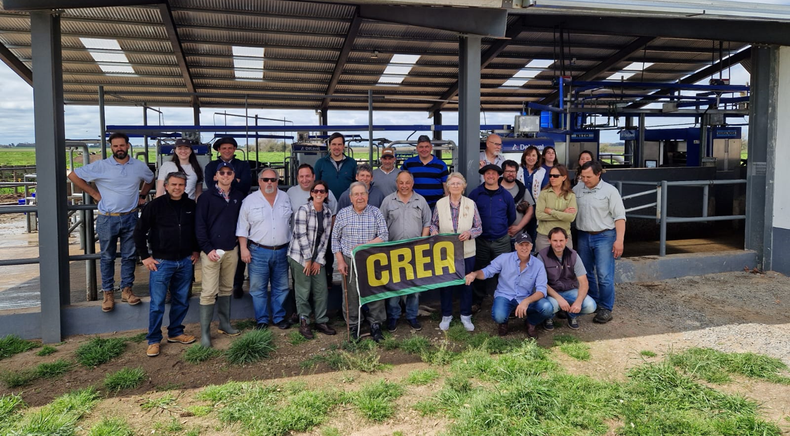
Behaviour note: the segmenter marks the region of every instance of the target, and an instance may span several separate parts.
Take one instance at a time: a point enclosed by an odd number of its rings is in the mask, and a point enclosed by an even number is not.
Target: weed
[[[107,362],[123,353],[126,345],[124,338],[115,338],[105,339],[97,337],[82,345],[76,351],[76,357],[78,363],[86,367],[95,367]]]
[[[363,385],[361,389],[353,395],[352,402],[368,420],[377,422],[381,422],[389,418],[394,414],[394,410],[393,406],[394,400],[403,394],[403,389],[400,385],[382,380]]]
[[[0,431],[5,435],[5,430],[10,428],[18,419],[19,411],[26,406],[21,397],[13,394],[0,396]]]
[[[0,339],[0,360],[29,350],[38,347],[38,343],[21,339],[18,335],[8,335]]]
[[[391,336],[389,336],[379,343],[380,347],[385,350],[394,350],[399,348],[400,346],[400,341],[395,338]]]
[[[266,358],[275,348],[273,341],[273,333],[268,329],[263,330],[253,330],[246,333],[232,343],[226,353],[228,361],[233,364],[244,364],[251,363]]]
[[[395,431],[394,433],[393,431],[393,436],[404,436],[402,431]]]
[[[340,349],[350,352],[360,352],[369,351],[377,349],[377,344],[373,341],[362,340],[358,341],[342,341]]]
[[[93,426],[87,436],[133,436],[134,432],[125,420],[116,417],[108,418],[105,417],[99,422]]]
[[[679,353],[670,355],[668,359],[674,365],[697,377],[712,383],[723,383],[731,381],[729,374],[740,374],[747,377],[761,379],[790,385],[790,378],[779,375],[779,370],[786,370],[787,366],[778,359],[752,353],[727,353],[705,348],[691,348]]]
[[[302,334],[297,331],[291,331],[288,336],[289,343],[292,345],[298,345],[310,341],[302,335]]]
[[[428,350],[430,346],[430,341],[426,338],[422,336],[413,336],[403,340],[400,345],[400,349],[410,354],[415,354],[419,355]]]
[[[184,352],[183,359],[187,362],[193,364],[197,364],[203,362],[221,354],[221,351],[214,348],[208,347],[204,347],[199,344],[194,344],[186,349]]]
[[[0,380],[9,388],[14,388],[27,385],[33,382],[37,377],[35,369],[26,369],[28,370],[12,371],[5,371],[0,374]]]
[[[17,428],[11,431],[11,434],[32,435],[73,435],[76,429],[76,422],[93,408],[100,398],[98,394],[92,387],[83,390],[71,392],[55,399],[52,403],[26,415],[19,423]]]
[[[655,357],[658,355],[654,352],[649,350],[642,350],[641,352],[640,350],[640,355],[644,357],[653,358],[651,357]]]
[[[254,328],[256,326],[256,322],[253,320],[246,319],[248,320],[241,320],[237,322],[236,321],[235,328],[238,330],[246,330]]]
[[[471,340],[472,336],[471,332],[466,331],[463,325],[459,323],[455,323],[447,330],[446,335],[447,339],[457,342],[462,343],[467,343]]]
[[[104,384],[105,388],[111,391],[119,391],[125,389],[131,389],[139,387],[145,379],[146,375],[145,371],[141,368],[122,368],[122,369],[105,377]]]
[[[213,406],[206,406],[196,405],[194,406],[189,406],[186,410],[194,416],[199,417],[207,416],[209,414],[213,411]]]
[[[486,332],[482,332],[472,336],[468,342],[469,348],[481,348],[491,354],[501,354],[506,353],[516,348],[520,345],[521,341],[514,338],[505,338],[497,336],[492,336]]]
[[[589,346],[583,343],[575,336],[564,334],[559,334],[554,336],[554,346],[558,346],[561,351],[569,356],[578,360],[589,360],[590,358]]]
[[[406,383],[413,385],[423,385],[428,384],[436,380],[440,375],[436,370],[432,369],[428,369],[424,370],[417,370],[410,372],[406,378]]]
[[[42,356],[47,356],[57,351],[58,350],[54,347],[49,345],[46,345],[42,347],[42,349],[37,352],[36,355],[39,356],[44,357]]]
[[[185,433],[185,436],[199,436],[200,432],[199,428],[192,428]]]
[[[340,432],[337,428],[333,427],[326,427],[321,429],[321,435],[324,436],[341,436]]]
[[[158,398],[147,398],[141,405],[142,410],[164,409],[168,409],[171,405],[175,404],[176,399],[171,394],[167,394],[163,396]]]
[[[145,341],[147,337],[147,333],[143,332],[133,336],[122,338],[126,341],[127,341],[135,343],[141,343]]]
[[[36,376],[40,378],[54,378],[59,376],[71,370],[72,366],[72,362],[68,361],[64,359],[60,359],[51,363],[42,363],[37,366],[35,370]]]
[[[181,432],[184,428],[183,424],[180,423],[175,417],[171,417],[171,419],[165,423],[158,422],[154,425],[154,429],[164,432],[171,433],[176,433]]]
[[[343,367],[340,369],[353,370],[357,370],[362,372],[371,373],[381,370],[385,367],[380,362],[380,356],[378,352],[374,350],[361,353],[355,353],[341,352]]]
[[[449,364],[458,356],[458,354],[448,349],[446,340],[445,340],[437,350],[427,350],[421,353],[421,359],[425,362],[433,365],[442,366]]]
[[[155,386],[155,390],[158,392],[164,392],[174,390],[182,389],[184,385],[181,383],[168,382],[167,384]]]

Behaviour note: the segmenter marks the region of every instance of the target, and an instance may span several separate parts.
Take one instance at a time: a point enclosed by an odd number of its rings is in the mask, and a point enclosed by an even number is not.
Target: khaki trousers
[[[214,305],[217,297],[231,296],[234,282],[234,278],[238,262],[238,246],[230,251],[226,251],[219,261],[215,262],[210,260],[204,252],[200,252],[202,273],[202,289],[200,299],[200,305]]]

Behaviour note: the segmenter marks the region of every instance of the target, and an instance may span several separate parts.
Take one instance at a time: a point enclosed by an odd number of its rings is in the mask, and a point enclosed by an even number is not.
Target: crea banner
[[[464,269],[463,246],[457,234],[442,234],[440,235],[358,246],[353,251],[353,260],[358,282],[360,305],[375,301],[464,283]]]

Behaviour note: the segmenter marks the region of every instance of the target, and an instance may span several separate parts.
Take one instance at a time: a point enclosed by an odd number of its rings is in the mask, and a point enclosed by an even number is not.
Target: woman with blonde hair
[[[476,247],[474,239],[482,234],[482,223],[475,203],[467,197],[463,196],[467,184],[463,175],[458,172],[453,172],[448,176],[446,184],[449,194],[437,201],[432,217],[430,229],[430,234],[451,233],[458,234],[458,239],[463,242],[465,271],[464,275],[474,271]],[[452,318],[452,299],[453,293],[458,293],[460,300],[460,307],[461,321],[467,331],[474,331],[474,326],[471,319],[472,289],[470,285],[464,284],[440,289],[442,320],[440,324],[440,330],[448,331]]]
[[[549,172],[549,183],[542,191],[535,208],[535,215],[537,219],[537,236],[535,242],[536,252],[550,245],[548,234],[550,230],[556,227],[561,227],[569,236],[571,224],[575,219],[577,211],[576,195],[572,191],[567,169],[564,165],[558,164],[551,168]],[[569,237],[567,247],[574,248]]]

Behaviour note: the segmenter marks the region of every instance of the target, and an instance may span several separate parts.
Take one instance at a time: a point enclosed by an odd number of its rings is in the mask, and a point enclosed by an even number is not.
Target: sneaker
[[[580,326],[576,317],[568,317],[568,324],[569,328],[574,329],[579,329]]]
[[[410,326],[413,330],[418,331],[422,330],[422,327],[418,320],[416,318],[414,319],[407,319],[407,321]]]
[[[443,316],[439,326],[441,330],[445,331],[449,330],[450,324],[453,318],[452,316]]]
[[[110,312],[114,310],[114,291],[103,291],[103,295],[102,310],[104,312]]]
[[[602,323],[600,324],[606,323],[612,320],[613,318],[610,310],[602,308],[599,308],[599,309],[593,320],[596,323]]]
[[[390,332],[395,332],[397,329],[397,323],[398,319],[396,318],[389,318],[387,321],[387,330]]]
[[[544,330],[549,331],[555,330],[554,329],[555,327],[554,326],[553,319],[549,318],[544,321],[543,326]]]
[[[185,334],[181,334],[181,335],[174,337],[169,337],[168,336],[167,341],[173,343],[190,344],[194,342],[195,342],[196,338],[193,336]]]
[[[474,331],[475,327],[473,323],[472,322],[472,316],[470,315],[467,316],[461,315],[461,321],[466,331],[470,332]]]
[[[279,329],[284,330],[288,329],[291,327],[291,323],[286,319],[284,319],[282,320],[276,324]]]
[[[373,340],[378,343],[382,341],[384,339],[383,336],[380,325],[377,323],[373,323],[370,328],[370,333]]]
[[[155,357],[159,355],[160,353],[160,343],[154,343],[148,345],[146,354],[150,357]]]

